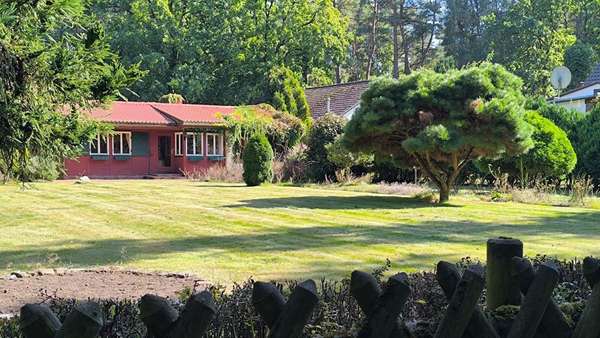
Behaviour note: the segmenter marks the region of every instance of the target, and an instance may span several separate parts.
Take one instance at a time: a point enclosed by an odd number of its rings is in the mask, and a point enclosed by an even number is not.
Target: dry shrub
[[[427,192],[431,192],[431,189],[425,186],[417,184],[411,183],[382,183],[377,184],[377,192],[384,194],[393,194],[407,196],[415,196],[422,193]]]
[[[354,175],[350,169],[339,169],[335,173],[336,182],[345,185],[371,184],[374,174],[370,173],[360,176]],[[327,182],[327,177],[326,180]]]
[[[227,164],[221,164],[221,163],[213,165],[208,168],[189,172],[187,171],[183,172],[184,176],[189,180],[196,181],[213,182],[239,183],[243,182],[243,164],[237,161],[233,161]]]
[[[291,149],[284,155],[276,159],[273,164],[274,182],[278,183],[285,182],[289,182],[293,183],[298,182],[306,182],[307,180],[306,176],[307,172],[306,159],[306,145],[301,144]]]
[[[591,177],[583,176],[579,177],[574,177],[571,185],[569,205],[585,206],[587,198],[592,195],[594,187]]]
[[[552,204],[553,200],[553,196],[543,191],[538,190],[533,188],[527,189],[514,189],[511,195],[514,202],[529,204]]]

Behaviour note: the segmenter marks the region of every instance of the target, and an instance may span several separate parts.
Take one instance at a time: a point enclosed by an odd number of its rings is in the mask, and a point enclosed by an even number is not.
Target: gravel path
[[[210,284],[194,276],[179,274],[162,274],[107,269],[87,270],[45,269],[29,273],[15,272],[8,276],[0,277],[0,315],[6,315],[18,313],[20,307],[27,303],[37,303],[42,302],[50,297],[85,299],[91,298],[100,299],[138,299],[145,294],[149,293],[167,297],[176,297],[176,293],[187,287],[202,291]]]

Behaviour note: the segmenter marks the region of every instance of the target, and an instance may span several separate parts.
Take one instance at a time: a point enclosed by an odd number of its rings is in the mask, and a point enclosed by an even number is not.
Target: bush
[[[328,159],[327,154],[326,145],[335,141],[336,137],[342,134],[345,122],[344,118],[334,114],[327,114],[315,121],[309,133],[307,143],[307,173],[310,180],[321,182],[335,177],[336,165]]]
[[[273,120],[267,127],[266,134],[275,154],[282,155],[286,154],[288,150],[299,144],[305,133],[305,127],[300,119],[290,114],[281,112],[275,112],[273,116]]]
[[[245,183],[249,186],[257,186],[265,182],[270,182],[273,177],[273,151],[266,137],[261,134],[257,134],[250,138],[250,139],[244,150],[243,157],[243,178]]]
[[[186,171],[183,173],[186,178],[193,181],[216,182],[238,183],[243,182],[243,166],[240,162],[234,161],[232,163],[224,164],[219,163],[208,168],[190,172]]]
[[[350,279],[338,281],[321,280],[317,283],[319,302],[305,329],[305,335],[311,337],[355,337],[359,327],[363,324],[364,316],[350,292]],[[268,332],[265,324],[255,312],[252,303],[252,279],[240,284],[234,284],[227,293],[224,287],[216,286],[210,290],[214,296],[218,311],[216,316],[211,323],[205,337],[210,338],[248,337],[265,338]],[[402,312],[402,319],[411,326],[414,338],[434,337],[435,331],[445,312],[447,301],[432,272],[419,272],[408,274],[411,293]],[[583,276],[581,261],[556,261],[544,256],[537,256],[531,259],[534,264],[551,261],[557,264],[562,279],[554,290],[553,298],[564,312],[570,322],[576,323],[580,317],[585,300],[590,296],[591,291]],[[126,337],[131,338],[141,338],[146,336],[146,330],[139,316],[139,311],[135,301],[125,300],[101,300],[100,304],[107,323],[101,331],[100,338]],[[9,320],[0,320],[0,337],[22,338],[17,318]],[[75,301],[53,298],[47,303],[62,321],[73,307]],[[288,297],[298,281],[287,281],[276,285]],[[383,287],[382,279],[390,267],[389,263],[376,269],[372,273]],[[468,257],[457,264],[461,270],[473,263]],[[481,306],[485,310],[485,291],[479,301]],[[175,307],[181,310],[183,304],[177,300],[173,300]]]
[[[508,173],[514,180],[519,179],[522,185],[525,186],[534,178],[540,177],[547,178],[565,178],[565,176],[573,171],[577,162],[577,157],[573,148],[565,132],[548,119],[535,112],[531,111],[526,114],[525,119],[533,128],[532,138],[534,143],[534,147],[524,154],[496,161],[481,161],[479,166],[483,171],[491,165],[494,168],[500,168],[502,172]]]
[[[577,133],[578,142],[577,151],[578,149],[579,164],[578,171],[591,176],[596,186],[600,183],[600,105],[597,105],[586,117],[579,126]]]
[[[286,181],[294,183],[305,182],[307,181],[306,172],[306,145],[301,144],[291,149],[274,163],[274,176],[277,183]]]
[[[525,108],[536,111],[544,117],[550,120],[566,133],[573,146],[575,147],[577,142],[577,134],[576,132],[579,125],[585,118],[585,114],[576,110],[567,108],[560,105],[548,103],[544,97],[540,97],[533,99],[528,99]]]

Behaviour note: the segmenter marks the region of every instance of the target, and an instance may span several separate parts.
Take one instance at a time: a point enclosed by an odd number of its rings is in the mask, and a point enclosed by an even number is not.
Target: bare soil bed
[[[145,294],[149,293],[172,298],[177,297],[177,293],[187,288],[202,290],[209,286],[208,282],[193,276],[181,274],[165,274],[118,270],[108,269],[84,270],[46,269],[28,273],[15,272],[8,276],[0,277],[0,315],[6,315],[18,312],[21,306],[27,303],[38,303],[43,302],[51,297],[68,298],[84,300],[89,299],[138,299]]]

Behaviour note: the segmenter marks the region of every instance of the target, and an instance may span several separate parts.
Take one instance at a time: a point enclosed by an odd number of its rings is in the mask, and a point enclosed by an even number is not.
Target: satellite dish
[[[552,72],[551,79],[551,83],[554,88],[560,91],[568,87],[571,81],[572,76],[570,71],[567,67],[561,66],[556,68]]]

